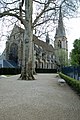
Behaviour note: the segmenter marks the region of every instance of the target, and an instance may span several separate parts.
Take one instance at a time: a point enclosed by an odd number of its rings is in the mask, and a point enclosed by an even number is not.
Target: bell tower
[[[61,11],[61,7],[60,10],[58,23],[58,27],[56,29],[55,39],[54,43],[55,53],[56,63],[60,66],[64,66],[68,65],[68,42],[66,36],[65,30],[63,22],[62,12]]]

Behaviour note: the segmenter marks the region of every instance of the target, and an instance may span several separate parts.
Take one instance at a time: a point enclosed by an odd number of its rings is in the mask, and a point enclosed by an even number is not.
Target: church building
[[[33,54],[34,68],[52,69],[56,69],[59,66],[66,66],[68,63],[68,44],[66,36],[65,29],[63,23],[62,14],[60,9],[60,11],[58,25],[58,26],[56,30],[55,38],[54,43],[54,48],[50,43],[50,41],[48,33],[47,33],[45,42],[39,39],[37,36],[33,35]],[[5,54],[5,60],[14,66],[13,62],[14,63],[15,62],[18,67],[21,67],[22,63],[23,46],[24,31],[25,30],[19,27],[20,26],[15,25],[6,43]]]
[[[33,52],[33,56],[34,64],[35,68],[40,68],[53,69],[55,68],[54,53],[55,52],[53,47],[54,46],[50,45],[49,40],[50,42],[48,35],[48,33],[46,37],[46,42],[43,41],[39,39],[34,34],[33,37],[33,48],[34,48]],[[6,43],[6,60],[10,61],[8,62],[13,61],[14,61],[19,65],[17,66],[21,67],[22,63],[23,45],[24,31],[25,30],[21,28],[16,25],[15,25],[9,38],[7,42]]]

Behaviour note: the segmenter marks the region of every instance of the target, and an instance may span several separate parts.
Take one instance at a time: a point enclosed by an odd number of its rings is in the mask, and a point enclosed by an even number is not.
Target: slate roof
[[[17,67],[17,64],[13,61],[4,60],[0,60],[0,68],[13,68]]]
[[[47,43],[43,41],[38,39],[39,38],[34,35],[33,38],[33,42],[37,45],[42,47],[44,51],[53,52],[54,52],[54,49],[52,45],[48,44]]]
[[[44,51],[53,52],[54,52],[54,50],[53,46],[39,39],[38,38],[37,36],[33,35],[33,42],[37,45],[42,47]],[[17,27],[20,33],[21,30],[21,33],[24,33],[24,29],[16,25],[15,25],[12,31],[14,31]]]

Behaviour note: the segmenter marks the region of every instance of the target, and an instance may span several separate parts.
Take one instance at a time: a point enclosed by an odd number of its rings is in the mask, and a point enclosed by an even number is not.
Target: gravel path
[[[18,80],[16,79],[20,76],[15,76],[7,78],[0,78],[0,120],[80,120],[80,98],[66,83],[64,86],[60,86],[58,83],[58,79],[56,76],[56,74],[38,74],[36,75],[35,76],[36,80],[30,81],[24,81]]]

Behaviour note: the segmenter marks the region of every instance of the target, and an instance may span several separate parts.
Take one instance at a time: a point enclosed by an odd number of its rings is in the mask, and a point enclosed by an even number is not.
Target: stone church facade
[[[58,27],[57,27],[55,36],[54,47],[51,45],[50,46],[50,42],[48,34],[47,34],[46,38],[46,42],[43,41],[39,39],[34,34],[33,37],[33,47],[34,51],[33,54],[34,68],[38,68],[51,69],[55,69],[59,66],[64,66],[68,64],[68,44],[65,32],[65,29],[63,23],[61,11],[60,12],[58,24]],[[16,25],[15,25],[6,43],[5,55],[5,59],[8,61],[15,61],[20,68],[22,64],[22,62],[23,43],[24,33],[24,29],[21,28]]]
[[[55,63],[54,59],[55,55],[54,54],[54,50],[53,46],[49,44],[49,40],[47,35],[46,42],[39,40],[38,37],[37,38],[34,34],[33,36],[33,46],[34,50],[32,51],[34,51],[33,56],[34,64],[35,68],[41,68],[54,69],[55,67]],[[16,25],[15,25],[9,38],[8,37],[8,41],[6,43],[6,60],[10,60],[15,61],[18,65],[19,66],[23,65],[22,64],[22,55],[23,45],[24,29],[21,28]]]

